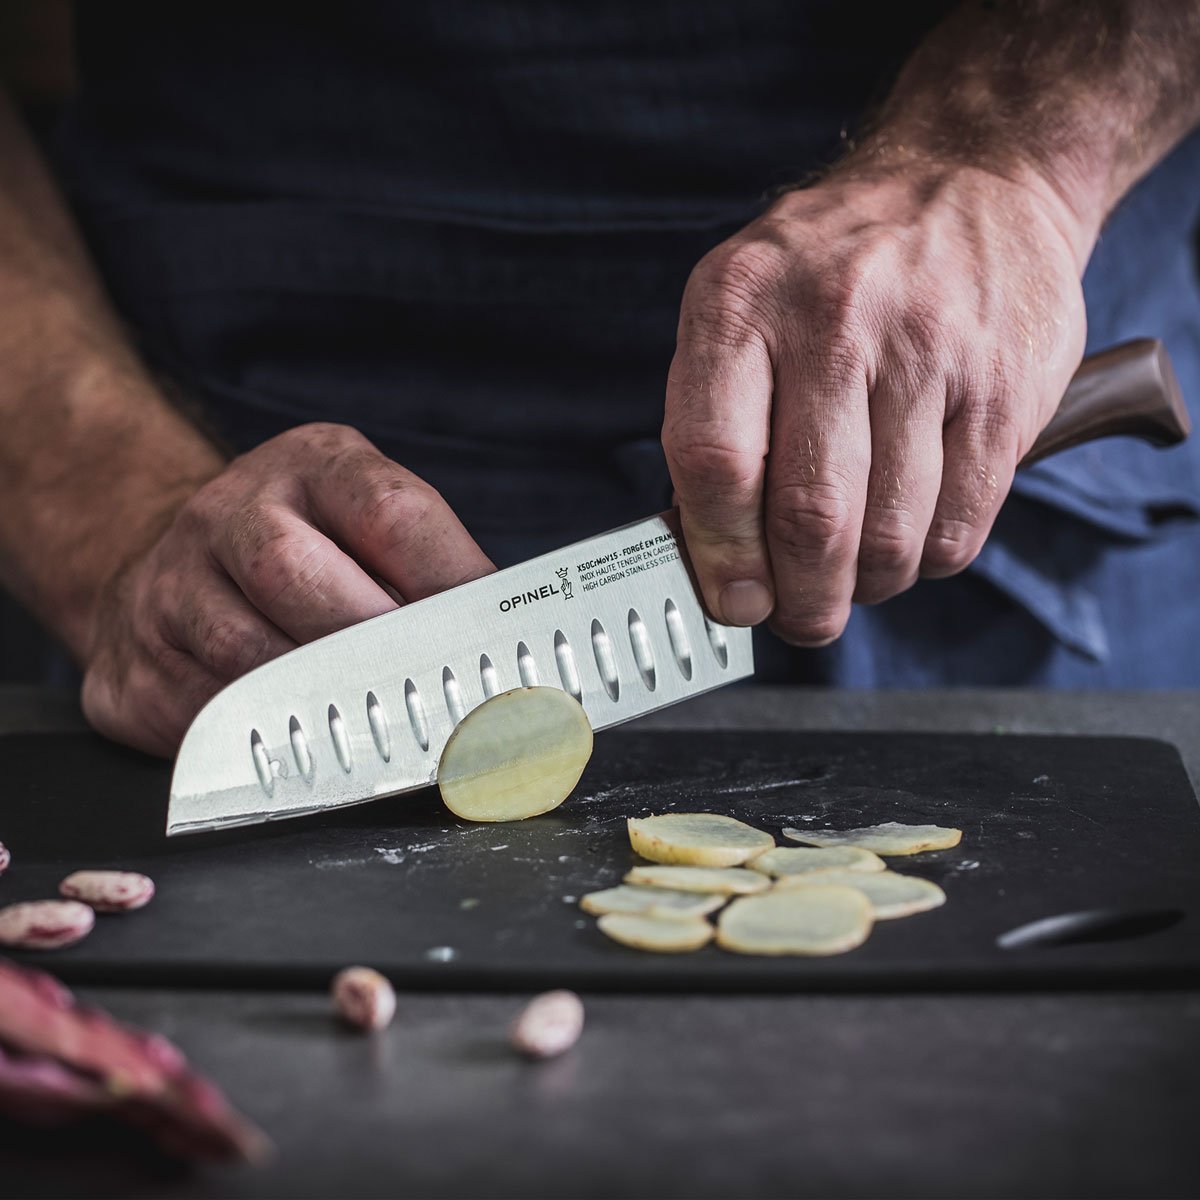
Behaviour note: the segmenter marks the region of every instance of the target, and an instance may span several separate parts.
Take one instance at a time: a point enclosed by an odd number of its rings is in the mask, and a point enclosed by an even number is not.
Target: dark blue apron
[[[218,433],[239,450],[306,420],[345,421],[439,489],[495,560],[506,563],[665,507],[671,493],[657,438],[681,290],[694,261],[760,210],[769,191],[836,157],[843,133],[883,91],[905,53],[950,4],[917,2],[865,17],[859,5],[793,2],[489,3],[362,3],[339,7],[113,3],[77,6],[82,86],[62,128],[61,161],[77,211],[109,287],[148,359],[195,398]],[[1196,531],[1179,523],[1200,503],[1200,456],[1191,448],[1159,456],[1119,444],[1068,454],[1024,477],[979,565],[963,579],[920,587],[903,600],[856,614],[846,639],[823,653],[794,653],[763,640],[763,675],[878,686],[944,682],[1150,682],[1171,670],[1200,683],[1200,617],[1176,604],[1170,656],[1147,657],[1148,634],[1165,626],[1127,579],[1152,562],[1155,588],[1167,594],[1200,584]],[[1187,390],[1200,391],[1200,311],[1193,254],[1200,144],[1194,141],[1138,189],[1111,224],[1086,280],[1094,345],[1146,332],[1166,336]]]

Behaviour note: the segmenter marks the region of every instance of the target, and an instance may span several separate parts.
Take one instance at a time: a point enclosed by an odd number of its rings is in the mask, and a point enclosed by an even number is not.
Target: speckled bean
[[[580,998],[573,992],[566,990],[556,990],[536,996],[515,1019],[510,1030],[510,1042],[517,1051],[531,1058],[543,1059],[559,1055],[572,1047],[580,1037],[584,1021],[584,1009]]]
[[[3,874],[11,862],[11,853],[3,843],[0,843],[0,874]]]
[[[355,966],[344,969],[336,975],[330,988],[335,1012],[348,1024],[364,1031],[376,1031],[385,1028],[391,1021],[395,1012],[396,1000],[394,990],[386,977],[371,968]]]
[[[147,904],[155,894],[155,883],[148,877],[139,873],[108,870],[81,870],[71,874],[60,883],[59,890],[64,897],[86,903],[98,912],[111,913],[138,909]]]
[[[96,915],[88,905],[72,900],[46,900],[12,904],[0,910],[0,945],[23,949],[53,949],[73,945],[91,932]]]

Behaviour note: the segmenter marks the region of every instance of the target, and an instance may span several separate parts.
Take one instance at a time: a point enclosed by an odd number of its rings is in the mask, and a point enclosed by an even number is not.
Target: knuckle
[[[967,453],[983,462],[1014,460],[1027,432],[1026,409],[1034,407],[1021,404],[1021,397],[1026,389],[1003,373],[989,372],[986,380],[981,380],[974,386],[968,387],[955,415],[955,420],[963,424]]]
[[[366,443],[367,439],[351,426],[332,422],[310,422],[293,428],[278,436],[277,440],[298,446],[306,450],[327,452]]]
[[[282,538],[282,528],[278,514],[267,508],[257,505],[253,505],[235,511],[227,519],[223,533],[236,561],[250,563]]]
[[[882,575],[891,578],[907,573],[914,568],[921,555],[921,541],[909,524],[901,517],[893,515],[882,520],[869,518],[864,529],[859,554],[860,572],[871,575]]]
[[[734,293],[751,292],[778,275],[784,262],[780,248],[769,241],[757,237],[726,244],[711,253],[705,261],[712,272],[716,285]]]
[[[727,443],[700,438],[692,434],[673,430],[664,434],[664,446],[673,480],[686,485],[714,485],[725,492],[742,493],[755,490],[763,467],[762,455],[749,453]]]
[[[719,247],[700,260],[689,279],[681,312],[681,338],[711,345],[738,347],[760,338],[763,321],[773,310],[774,302],[771,298],[781,269],[781,257],[778,248],[756,239]]]
[[[433,516],[441,500],[436,491],[423,483],[410,481],[391,481],[374,484],[368,489],[361,515],[361,522],[364,536],[380,549],[389,550],[409,540]]]
[[[829,485],[792,485],[774,490],[767,503],[766,528],[768,540],[781,551],[791,557],[800,559],[825,558],[835,554],[853,532],[855,517],[853,505],[841,489]]]
[[[827,610],[793,615],[782,614],[774,626],[785,640],[798,645],[815,646],[827,644],[839,638],[845,629],[849,614],[848,609],[831,609]]]
[[[952,575],[964,570],[974,560],[982,544],[982,539],[977,528],[971,523],[960,519],[938,518],[931,529],[925,543],[922,562],[925,569],[939,575]]]
[[[806,623],[806,637],[809,642],[816,644],[822,644],[832,642],[841,636],[845,629],[848,618],[848,613],[836,612],[813,619]]]
[[[139,647],[141,662],[149,667],[154,678],[173,680],[179,676],[182,663],[185,657],[159,630],[142,639]]]
[[[201,654],[213,671],[222,679],[233,679],[245,674],[269,658],[269,640],[265,631],[231,616],[219,616],[210,619],[201,635]]]
[[[246,564],[246,587],[269,608],[282,601],[302,603],[319,595],[326,581],[329,569],[328,554],[322,547],[298,534],[287,532],[276,532],[261,542]]]

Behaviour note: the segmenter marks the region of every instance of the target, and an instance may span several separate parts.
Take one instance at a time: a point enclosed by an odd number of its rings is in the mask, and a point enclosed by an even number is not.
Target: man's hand
[[[354,429],[315,423],[280,435],[236,460],[185,502],[164,534],[114,578],[99,601],[83,687],[84,714],[101,733],[154,754],[171,754],[196,711],[226,682],[302,643],[490,572],[493,566],[435,490],[379,452]]]
[[[728,624],[753,625],[773,612],[772,627],[793,644],[820,645],[839,636],[853,601],[875,604],[909,587],[919,575],[944,576],[963,569],[977,553],[1009,488],[1016,464],[1053,413],[1082,354],[1085,322],[1072,217],[1048,186],[1018,183],[971,168],[923,169],[905,165],[823,182],[780,198],[764,216],[705,257],[694,271],[684,295],[677,352],[670,372],[663,440],[680,504],[685,537],[710,610]]]
[[[818,184],[782,195],[763,216],[701,260],[686,288],[667,392],[663,441],[680,505],[686,541],[711,614],[731,624],[750,625],[766,619],[793,644],[821,645],[842,633],[853,601],[877,603],[910,586],[919,575],[944,576],[963,569],[978,552],[1009,489],[1015,466],[1054,412],[1083,350],[1085,317],[1079,280],[1100,226],[1111,206],[1200,116],[1200,4],[1195,0],[1136,0],[1079,5],[1068,0],[1028,0],[989,6],[968,0],[925,40],[905,66],[868,139]]]

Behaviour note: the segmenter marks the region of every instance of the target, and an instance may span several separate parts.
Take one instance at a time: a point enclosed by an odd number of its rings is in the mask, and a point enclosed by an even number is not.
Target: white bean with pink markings
[[[59,891],[65,897],[86,903],[98,912],[109,913],[128,911],[144,907],[155,895],[155,883],[147,876],[134,872],[107,870],[80,870],[66,877],[59,885]]]
[[[542,1059],[556,1056],[571,1048],[580,1038],[584,1021],[584,1010],[582,1002],[576,994],[567,990],[556,990],[536,996],[516,1018],[510,1030],[510,1042],[515,1049],[528,1057]]]
[[[88,905],[72,900],[44,900],[16,903],[0,909],[0,945],[21,949],[55,949],[71,945],[79,941],[92,930],[96,915]]]
[[[343,969],[334,978],[331,991],[335,1011],[348,1024],[365,1031],[377,1031],[386,1027],[394,1016],[396,1001],[394,990],[386,977],[371,968],[357,966]]]

